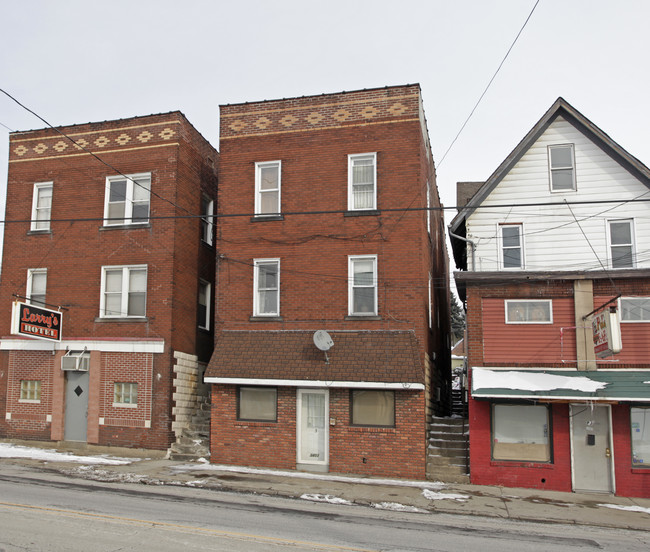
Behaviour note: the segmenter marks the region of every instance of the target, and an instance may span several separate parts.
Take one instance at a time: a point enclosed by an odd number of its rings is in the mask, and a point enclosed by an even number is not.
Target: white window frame
[[[635,224],[633,218],[627,218],[623,219],[607,219],[607,257],[609,260],[609,266],[613,269],[624,269],[635,268],[636,264]],[[630,228],[631,243],[627,244],[612,244],[611,237],[611,225],[617,223],[628,223]],[[614,267],[613,260],[613,254],[612,247],[631,247],[631,266]]]
[[[549,180],[550,191],[553,193],[572,192],[577,191],[576,179],[575,156],[575,151],[574,144],[570,143],[565,144],[554,144],[548,146],[548,158]],[[554,149],[561,149],[566,148],[570,149],[571,159],[571,165],[553,167],[552,164],[551,151]],[[562,188],[556,189],[554,186],[554,182],[553,175],[554,171],[565,171],[567,170],[571,170],[572,184],[572,188]]]
[[[276,217],[281,215],[281,176],[282,172],[280,159],[275,161],[259,162],[255,162],[255,208],[254,212],[256,217]],[[262,190],[262,179],[262,169],[269,168],[272,167],[276,167],[278,176],[277,181],[277,188]],[[266,193],[274,192],[277,191],[277,212],[262,213],[262,196]]]
[[[546,325],[553,324],[553,308],[551,299],[511,299],[507,300],[504,300],[505,320],[505,324],[514,324],[518,325],[523,324],[532,324],[537,325],[544,324]],[[509,311],[509,303],[522,303],[527,305],[540,304],[548,304],[549,320],[536,320],[529,318],[522,320],[510,320],[508,315]],[[524,315],[529,316],[528,311]]]
[[[100,318],[110,319],[111,318],[132,318],[137,319],[146,317],[147,292],[148,276],[148,269],[147,265],[135,265],[119,266],[102,266],[101,275]],[[133,315],[128,315],[128,303],[130,290],[128,285],[130,273],[135,270],[145,270],[145,293],[145,311],[143,314]],[[116,314],[108,314],[105,312],[106,308],[106,273],[109,271],[116,271],[121,269],[122,273],[121,287],[120,294],[121,298],[120,305],[120,313]]]
[[[254,259],[254,285],[253,308],[254,317],[278,317],[280,314],[280,258],[269,258],[267,259]],[[272,265],[275,264],[277,269],[277,287],[260,289],[259,284],[259,277],[260,267],[264,265]],[[276,302],[277,308],[275,312],[261,312],[261,305],[260,296],[261,292],[271,292],[275,290],[276,296]]]
[[[106,178],[105,191],[104,218],[104,226],[136,226],[149,224],[151,211],[151,187],[152,177],[151,173],[138,173],[129,175],[120,175],[110,176]],[[111,202],[110,197],[111,183],[115,181],[121,181],[126,179],[126,187],[124,203],[124,217],[120,219],[110,219],[109,210]],[[136,186],[147,190],[147,204],[148,206],[146,219],[133,221],[133,214],[134,192]],[[144,180],[148,180],[147,184],[139,182]]]
[[[378,316],[378,291],[377,262],[377,255],[354,255],[348,257],[348,314],[351,316]],[[356,288],[373,288],[374,292],[374,310],[371,312],[354,312],[354,292]],[[368,261],[369,259],[373,264],[373,281],[371,285],[355,285],[354,280],[354,266],[357,261]]]
[[[138,382],[114,382],[113,389],[113,402],[112,406],[118,408],[138,408]],[[120,402],[116,401],[116,394],[123,398],[129,396],[129,401],[125,402]],[[135,394],[135,402],[132,401]],[[120,386],[120,390],[118,393],[118,386]]]
[[[19,403],[32,403],[36,404],[41,402],[42,384],[41,380],[20,380],[20,386]]]
[[[51,230],[51,215],[53,195],[53,181],[48,182],[34,183],[30,230],[31,231],[39,231],[46,232]],[[47,207],[38,207],[40,192],[47,189],[50,189],[50,205]],[[46,219],[39,219],[39,211],[48,212],[48,215]]]
[[[213,219],[214,211],[214,200],[203,194],[201,202],[201,213],[202,217],[201,219],[202,241],[209,245],[213,245],[214,223]]]
[[[523,223],[499,223],[497,228],[498,236],[498,252],[501,269],[506,270],[523,270],[525,267],[525,258],[524,235]],[[506,267],[505,262],[504,247],[503,228],[518,228],[519,232],[520,265],[516,267]],[[506,249],[515,249],[511,246]]]
[[[211,284],[203,279],[199,279],[199,287],[197,301],[198,305],[202,305],[200,301],[201,293],[201,288],[205,288],[205,295],[206,303],[205,307],[206,311],[204,320],[199,320],[198,327],[205,330],[209,330],[211,322],[210,312],[211,304]]]
[[[36,305],[45,306],[45,303],[47,291],[47,268],[37,268],[35,269],[28,269],[25,298],[28,304],[34,304],[32,303],[34,300]],[[45,275],[45,288],[43,292],[43,300],[41,301],[37,299],[35,300],[33,299],[34,291],[33,282],[34,284],[34,275]]]
[[[650,426],[650,408],[642,406],[630,406],[631,443],[632,465],[635,468],[643,468],[650,469]],[[640,433],[640,435],[635,434]]]
[[[636,297],[621,297],[619,300],[619,307],[620,317],[621,323],[650,323],[650,297],[642,297],[638,296]],[[648,317],[640,319],[628,319],[624,318],[625,311],[623,303],[625,302],[633,303],[637,302],[641,303],[642,302],[647,304],[649,306],[641,306],[640,308],[645,311],[646,309],[648,312]]]
[[[358,211],[377,210],[377,155],[375,151],[370,153],[354,154],[348,154],[348,211]],[[353,185],[353,168],[356,161],[368,160],[371,159],[373,163],[373,180],[372,205],[367,207],[355,207]]]

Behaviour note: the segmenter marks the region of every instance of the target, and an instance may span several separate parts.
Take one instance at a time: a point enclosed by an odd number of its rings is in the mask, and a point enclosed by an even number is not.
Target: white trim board
[[[406,382],[402,383],[372,382],[343,381],[307,380],[267,379],[205,377],[203,382],[208,383],[234,385],[246,385],[298,387],[309,388],[328,388],[332,387],[343,388],[374,389],[411,390],[425,390],[424,384],[418,383],[410,383]]]
[[[43,340],[31,339],[18,339],[10,338],[0,340],[0,350],[7,351],[15,350],[24,351],[48,351],[83,350],[84,348],[90,351],[113,352],[154,353],[163,353],[165,346],[165,340],[96,340],[72,339],[59,342],[48,342]]]

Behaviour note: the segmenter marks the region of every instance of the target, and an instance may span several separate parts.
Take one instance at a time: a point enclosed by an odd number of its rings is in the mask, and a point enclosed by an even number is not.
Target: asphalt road
[[[420,514],[382,511],[360,506],[321,504],[304,501],[181,487],[89,482],[16,465],[2,465],[0,475],[0,552],[29,551],[78,551],[154,550],[158,552],[209,550],[233,552],[279,550],[306,551],[447,551],[480,550],[486,552],[625,550],[631,552],[650,550],[650,534],[642,532],[552,524],[539,524],[474,517],[424,513]]]

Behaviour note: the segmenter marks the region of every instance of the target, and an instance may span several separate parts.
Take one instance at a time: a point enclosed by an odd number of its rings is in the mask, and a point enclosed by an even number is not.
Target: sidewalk
[[[86,445],[77,448],[57,447],[57,443],[0,440],[0,463],[15,463],[54,470],[69,476],[99,481],[196,487],[227,491],[273,495],[308,500],[344,504],[355,504],[382,509],[411,512],[461,514],[540,522],[555,522],[650,531],[650,499],[617,497],[610,494],[567,493],[551,491],[409,480],[386,479],[251,468],[210,464],[176,462],[165,459],[165,452]]]

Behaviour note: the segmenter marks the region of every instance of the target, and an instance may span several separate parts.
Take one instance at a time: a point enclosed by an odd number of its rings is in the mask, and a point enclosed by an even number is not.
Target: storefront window
[[[527,405],[493,404],[492,409],[492,456],[494,460],[532,461],[537,462],[550,462],[551,458],[550,450],[549,411],[546,406],[534,405]]]
[[[632,462],[635,467],[650,467],[650,408],[643,408],[631,407],[631,422]]]

